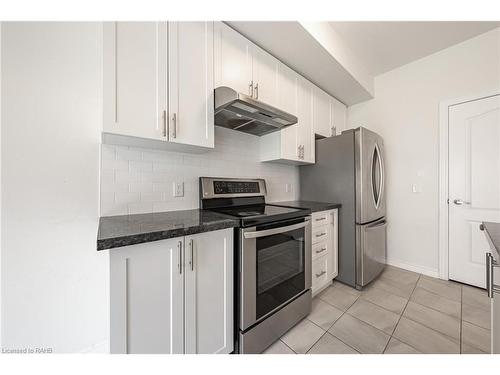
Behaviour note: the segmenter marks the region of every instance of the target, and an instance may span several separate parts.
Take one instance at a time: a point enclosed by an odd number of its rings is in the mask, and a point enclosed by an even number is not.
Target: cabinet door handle
[[[255,99],[258,99],[259,95],[259,91],[258,82],[255,86]]]
[[[177,118],[176,113],[173,113],[172,120],[173,126],[172,133],[172,137],[175,138],[176,138],[177,134]]]
[[[254,93],[253,81],[253,79],[249,85],[249,96],[252,97],[253,97]]]
[[[163,112],[163,136],[166,137],[167,137],[168,132],[167,131],[167,114],[165,109]]]
[[[317,274],[315,274],[316,278],[318,278],[324,275],[325,273],[326,275],[326,271],[322,271],[321,273]]]
[[[194,243],[193,239],[190,239],[190,244],[189,242],[190,250],[190,261],[191,271],[194,271]]]
[[[182,257],[183,253],[182,248],[182,241],[178,241],[177,247],[178,249],[178,257],[179,263],[178,261],[179,274],[182,274]]]
[[[316,218],[315,221],[319,221],[326,220],[326,218],[324,217],[320,217],[322,218]]]
[[[327,234],[324,232],[323,232],[319,234],[316,234],[317,239],[318,238],[323,236]]]
[[[321,250],[316,250],[315,253],[318,254],[323,252],[327,250],[326,246],[325,248],[319,249]]]

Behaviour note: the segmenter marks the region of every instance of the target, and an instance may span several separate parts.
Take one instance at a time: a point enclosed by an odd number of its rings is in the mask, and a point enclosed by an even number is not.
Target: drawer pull
[[[317,274],[315,274],[316,278],[318,278],[324,275],[325,273],[326,275],[326,271],[322,271],[321,273]]]
[[[323,252],[327,250],[327,248],[325,247],[319,250],[316,250],[315,253],[318,254]]]
[[[319,234],[316,234],[317,239],[319,237],[321,237],[327,234],[324,232],[323,232]]]
[[[326,218],[324,217],[320,217],[322,218],[316,218],[315,221],[319,221],[326,220]]]

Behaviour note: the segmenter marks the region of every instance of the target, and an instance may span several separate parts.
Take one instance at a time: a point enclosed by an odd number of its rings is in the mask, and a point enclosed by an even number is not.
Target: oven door
[[[241,260],[240,329],[243,331],[265,318],[311,287],[311,228],[310,217],[246,228],[241,230]]]

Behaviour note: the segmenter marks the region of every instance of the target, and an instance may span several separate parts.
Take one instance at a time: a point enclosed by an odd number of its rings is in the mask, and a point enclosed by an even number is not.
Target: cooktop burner
[[[252,206],[239,206],[229,207],[211,208],[211,210],[240,219],[242,227],[253,226],[259,224],[302,217],[307,216],[310,212],[307,210],[275,206],[263,204],[264,205]]]

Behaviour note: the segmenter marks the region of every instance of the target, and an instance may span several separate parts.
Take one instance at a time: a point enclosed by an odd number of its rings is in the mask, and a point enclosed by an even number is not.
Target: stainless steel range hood
[[[265,135],[297,123],[297,117],[246,95],[238,92],[229,87],[222,86],[215,89],[215,125],[259,136]]]

